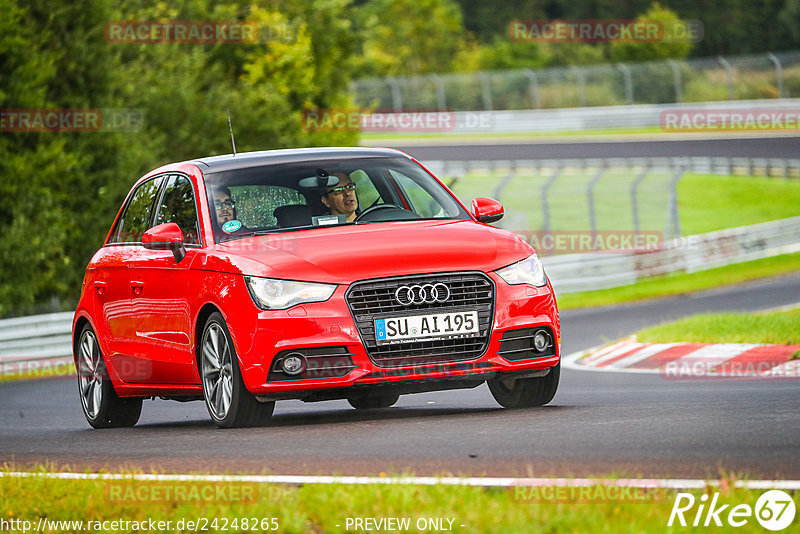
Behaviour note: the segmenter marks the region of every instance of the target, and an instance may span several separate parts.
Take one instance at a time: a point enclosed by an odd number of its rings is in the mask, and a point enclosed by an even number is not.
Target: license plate
[[[469,311],[465,312],[457,312],[376,319],[374,322],[377,344],[392,343],[411,340],[427,340],[444,339],[458,337],[473,337],[479,334],[478,315],[477,311]]]

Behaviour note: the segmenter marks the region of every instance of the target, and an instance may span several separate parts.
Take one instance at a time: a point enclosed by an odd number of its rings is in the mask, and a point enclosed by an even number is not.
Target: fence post
[[[779,98],[784,98],[787,96],[785,92],[783,74],[782,70],[782,66],[779,60],[775,54],[771,52],[767,54],[767,58],[774,64],[775,68],[776,79],[778,87],[779,93]]]
[[[392,96],[393,106],[395,112],[402,111],[403,107],[401,94],[399,84],[396,78],[390,76],[385,79],[390,87]]]
[[[579,90],[579,101],[580,107],[586,107],[587,103],[585,83],[585,74],[581,69],[573,65],[569,67],[569,70],[574,72],[578,82]]]
[[[496,188],[494,192],[494,199],[500,201],[503,190],[516,175],[516,170],[514,167],[514,163],[512,160],[511,167],[508,173],[501,181]]]
[[[633,89],[631,73],[630,68],[626,65],[622,63],[618,63],[614,66],[622,72],[624,80],[624,84],[625,92],[626,103],[630,105],[633,104]]]
[[[437,102],[437,106],[438,110],[442,111],[446,110],[446,96],[444,83],[441,77],[436,74],[431,74],[430,77],[434,82],[436,86]]]
[[[482,96],[484,108],[487,111],[493,110],[491,89],[489,78],[485,72],[479,72],[478,75],[481,81],[482,89]]]
[[[680,69],[680,65],[675,61],[669,58],[667,61],[673,72],[674,85],[675,91],[675,97],[676,103],[683,103],[682,78]]]
[[[586,192],[588,206],[589,222],[593,240],[596,238],[598,230],[597,225],[594,194],[594,190],[601,177],[605,174],[607,162],[602,161],[598,169],[593,177],[588,184]]]
[[[730,64],[726,59],[721,56],[718,56],[717,59],[720,65],[725,69],[727,77],[728,89],[728,100],[734,100],[733,70]]]
[[[550,217],[548,199],[549,190],[559,177],[563,170],[562,163],[558,162],[553,174],[543,186],[541,191],[541,195],[543,219],[543,232],[550,232]]]
[[[631,185],[630,193],[632,210],[632,215],[635,234],[639,234],[641,229],[640,224],[638,208],[638,188],[645,178],[649,171],[650,163],[646,163],[644,168],[635,179]]]
[[[541,101],[539,88],[538,79],[535,72],[527,68],[523,70],[524,74],[528,77],[530,83],[529,90],[531,95],[532,103],[535,109],[541,109]]]
[[[667,223],[667,230],[665,234],[669,231],[670,221],[672,228],[672,238],[680,238],[681,236],[680,224],[677,200],[677,186],[685,173],[686,169],[683,161],[673,161],[674,169],[673,177],[670,185],[669,198],[669,219]]]

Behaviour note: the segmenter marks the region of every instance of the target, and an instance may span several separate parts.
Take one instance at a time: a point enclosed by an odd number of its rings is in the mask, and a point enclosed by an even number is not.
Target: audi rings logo
[[[402,286],[397,289],[394,294],[396,299],[401,305],[408,306],[414,304],[424,304],[422,303],[432,304],[437,302],[442,303],[446,302],[450,297],[450,290],[444,283],[429,284],[406,286]]]

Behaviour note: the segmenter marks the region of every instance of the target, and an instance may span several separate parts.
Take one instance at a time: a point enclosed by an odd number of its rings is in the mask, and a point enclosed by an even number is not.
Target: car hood
[[[474,270],[492,271],[529,256],[534,251],[531,246],[510,232],[472,221],[449,221],[410,221],[374,223],[302,230],[244,238],[217,245],[201,262],[206,269],[249,275],[306,281],[348,284],[357,280],[419,273]]]

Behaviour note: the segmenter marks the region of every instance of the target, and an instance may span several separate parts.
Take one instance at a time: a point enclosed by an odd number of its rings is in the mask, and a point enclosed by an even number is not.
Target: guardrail
[[[550,134],[562,132],[590,132],[594,130],[654,129],[660,128],[667,132],[720,131],[735,130],[739,132],[748,130],[763,131],[795,131],[797,127],[797,111],[800,106],[800,99],[796,98],[777,99],[698,102],[682,104],[647,104],[545,109],[446,112],[446,127],[437,128],[430,131],[438,136],[482,134]],[[782,122],[779,126],[769,123],[764,128],[755,123],[749,127],[725,128],[720,125],[705,128],[671,127],[663,121],[663,113],[689,111],[694,112],[749,112],[780,111],[785,115],[792,115],[793,127]],[[376,133],[407,133],[410,137],[426,130],[416,130],[412,121],[404,129],[401,117],[420,115],[436,116],[439,112],[434,109],[429,111],[413,111],[393,113],[374,113],[368,124],[381,125],[380,128],[366,126],[363,132]],[[387,125],[397,125],[393,129]]]
[[[63,312],[0,320],[0,377],[10,375],[31,376],[52,376],[55,372],[72,370],[72,357],[71,334],[73,312]]]
[[[542,258],[547,274],[557,292],[564,293],[612,288],[634,283],[641,279],[678,272],[690,273],[788,253],[800,252],[800,216],[753,225],[735,228],[670,240],[659,250],[627,254],[609,252],[556,255]]]

